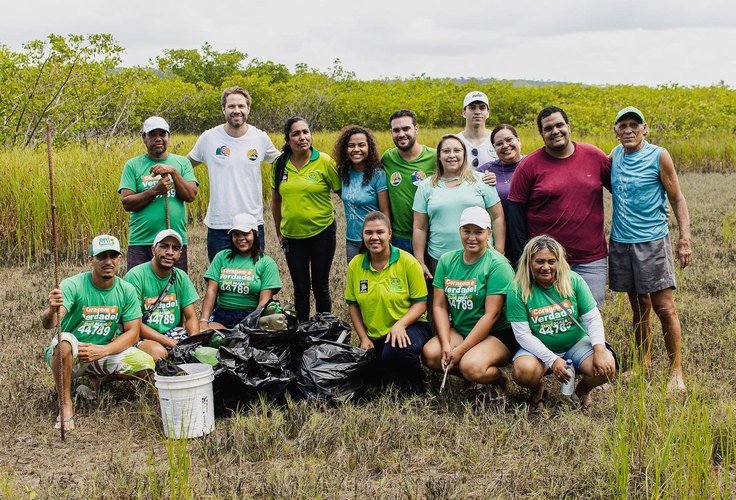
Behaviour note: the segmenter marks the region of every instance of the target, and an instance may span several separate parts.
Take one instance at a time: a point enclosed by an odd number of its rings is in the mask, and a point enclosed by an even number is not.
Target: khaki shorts
[[[106,376],[115,374],[124,375],[132,375],[145,370],[153,370],[155,366],[153,358],[148,354],[135,347],[130,347],[119,353],[107,356],[91,363],[83,363],[78,360],[78,354],[79,342],[73,334],[64,331],[61,335],[63,341],[69,342],[72,348],[72,356],[74,361],[73,378],[88,374],[99,376]],[[48,365],[51,366],[51,358],[58,343],[57,337],[53,337],[52,341],[44,350],[44,357]]]
[[[674,289],[676,285],[672,249],[668,235],[660,239],[649,242],[639,243],[620,243],[610,240],[609,247],[609,286],[611,290],[621,292],[635,292],[641,294],[658,292],[669,288]]]

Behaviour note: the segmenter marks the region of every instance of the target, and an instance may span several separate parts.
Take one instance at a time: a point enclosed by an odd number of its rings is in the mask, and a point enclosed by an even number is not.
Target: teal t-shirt
[[[572,270],[570,276],[573,294],[569,297],[561,297],[553,287],[545,289],[567,309],[563,312],[558,305],[543,292],[540,286],[535,283],[527,304],[521,300],[521,291],[517,289],[507,297],[507,315],[510,322],[527,322],[533,335],[541,340],[544,345],[553,352],[558,353],[565,352],[588,333],[579,328],[567,315],[571,314],[581,323],[580,317],[597,307],[589,288],[582,278]]]
[[[199,298],[195,288],[187,274],[179,269],[175,269],[176,277],[165,297],[160,301],[145,323],[158,332],[164,334],[174,327],[181,326],[182,318],[181,311],[187,306],[196,302]],[[143,313],[156,301],[169,282],[170,277],[161,278],[156,275],[150,262],[146,262],[132,268],[123,278],[135,287],[138,297],[138,302]]]
[[[485,297],[491,295],[506,295],[513,291],[514,272],[508,261],[497,252],[487,249],[483,257],[473,264],[464,263],[462,248],[445,254],[440,258],[434,275],[433,286],[444,290],[449,307],[451,325],[464,337],[470,333],[485,312]],[[506,317],[505,307],[490,331],[495,332],[510,329],[510,324]]]
[[[160,176],[151,174],[150,170],[154,165],[163,164],[174,167],[185,180],[197,182],[191,163],[186,157],[172,154],[161,160],[153,160],[146,153],[128,160],[125,164],[118,191],[128,189],[137,194],[158,184]],[[166,205],[163,195],[158,195],[142,210],[130,213],[129,234],[128,245],[152,245],[156,235],[162,230],[166,229]],[[177,197],[174,185],[167,194],[169,202],[169,216],[172,229],[176,230],[182,237],[183,243],[187,245],[186,230],[186,211],[184,201]]]
[[[140,318],[142,314],[138,301],[135,288],[129,283],[115,276],[113,286],[107,290],[98,288],[93,284],[91,272],[86,272],[66,279],[62,281],[60,287],[63,297],[63,305],[67,312],[62,319],[61,324],[62,331],[72,333],[80,342],[101,345],[109,344],[115,336],[122,332],[122,323]]]
[[[255,264],[250,256],[246,257],[236,254],[232,260],[227,258],[232,250],[226,249],[216,255],[205,274],[205,279],[210,279],[218,282],[218,290],[217,303],[219,307],[230,310],[237,309],[255,310],[261,290],[273,290],[275,295],[282,287],[277,265],[273,259],[266,255],[262,255]]]
[[[430,256],[438,260],[443,255],[449,251],[456,250],[462,247],[459,234],[459,223],[462,212],[468,207],[477,206],[488,209],[501,201],[494,186],[486,185],[482,180],[482,174],[475,172],[473,174],[476,179],[474,183],[464,182],[452,187],[447,187],[441,178],[437,186],[433,186],[430,179],[424,180],[419,186],[414,199],[413,210],[427,215],[428,219],[429,233],[427,250]]]
[[[382,156],[382,161],[386,175],[391,210],[392,226],[393,235],[402,238],[411,238],[413,230],[413,213],[412,206],[419,183],[434,173],[436,161],[436,149],[424,146],[422,152],[409,163],[400,156],[398,148],[389,149]]]
[[[342,183],[341,196],[344,206],[346,230],[346,239],[355,242],[362,242],[361,230],[366,215],[370,212],[379,210],[378,193],[387,191],[386,175],[382,169],[376,169],[367,184],[363,183],[365,172],[349,169],[349,184]]]

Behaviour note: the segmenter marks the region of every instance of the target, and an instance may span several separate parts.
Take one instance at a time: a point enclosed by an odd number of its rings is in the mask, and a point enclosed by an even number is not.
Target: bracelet
[[[209,319],[204,318],[200,318],[199,321],[200,322],[208,322],[209,324]]]

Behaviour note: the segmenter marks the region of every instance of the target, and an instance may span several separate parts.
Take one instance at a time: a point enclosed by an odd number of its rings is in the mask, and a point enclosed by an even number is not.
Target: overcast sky
[[[199,48],[207,41],[219,52],[233,48],[247,53],[249,57],[284,63],[290,68],[301,62],[320,69],[328,69],[336,58],[359,78],[404,77],[423,74],[434,77],[464,77],[547,80],[601,84],[630,83],[652,85],[675,83],[686,85],[709,85],[721,82],[736,88],[736,4],[733,0],[661,1],[562,0],[555,2],[523,0],[490,1],[426,0],[419,2],[376,0],[364,2],[329,0],[296,1],[288,0],[229,1],[211,0],[92,2],[77,0],[39,0],[32,4],[19,1],[4,3],[0,20],[0,43],[19,51],[23,42],[44,37],[50,33],[112,33],[126,50],[123,66],[142,66],[168,48]]]

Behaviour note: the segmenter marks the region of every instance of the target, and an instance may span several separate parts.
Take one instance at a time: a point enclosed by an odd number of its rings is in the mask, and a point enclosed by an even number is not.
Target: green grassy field
[[[732,347],[736,338],[736,189],[736,174],[686,173],[680,177],[691,211],[694,257],[692,266],[680,274],[676,299],[683,327],[683,351],[688,397],[672,400],[663,389],[667,379],[664,346],[655,322],[654,369],[594,394],[594,408],[587,415],[568,404],[550,380],[551,402],[540,416],[526,415],[525,393],[515,386],[505,406],[480,411],[473,406],[474,396],[459,380],[451,380],[448,391],[438,394],[439,377],[430,378],[432,389],[427,399],[405,399],[392,392],[367,404],[327,407],[296,401],[281,407],[265,404],[218,422],[214,434],[188,442],[165,440],[161,434],[157,396],[152,386],[118,383],[105,386],[95,403],[77,402],[77,428],[63,444],[51,427],[56,410],[52,374],[42,361],[41,350],[52,334],[41,329],[39,316],[54,277],[50,264],[27,257],[44,253],[47,215],[44,194],[47,187],[42,166],[21,172],[20,166],[34,164],[15,151],[14,156],[11,181],[27,187],[13,201],[29,203],[11,216],[3,210],[3,229],[11,228],[16,241],[34,240],[17,253],[22,263],[0,266],[0,346],[0,493],[8,498],[369,498],[676,498],[727,498],[736,494],[736,354]],[[123,160],[141,149],[133,144],[98,157],[82,156],[81,151],[58,152],[61,193],[59,208],[69,249],[87,245],[89,234],[106,229],[121,234],[125,219],[114,192]],[[625,358],[629,355],[630,314],[625,296],[608,293],[603,313],[607,336]],[[190,273],[201,294],[206,261],[203,225],[190,224]],[[348,318],[342,296],[346,270],[344,248],[339,243],[331,283],[335,314]],[[284,271],[282,298],[291,298],[292,289],[269,217],[267,249]],[[63,263],[62,278],[84,269],[71,257]],[[176,150],[185,153],[194,138],[174,139]],[[206,197],[201,195],[193,214],[200,214]],[[336,201],[340,235],[343,221],[341,205]],[[94,172],[111,172],[103,183]],[[5,253],[14,245],[3,240]],[[438,131],[421,136],[437,138]]]

